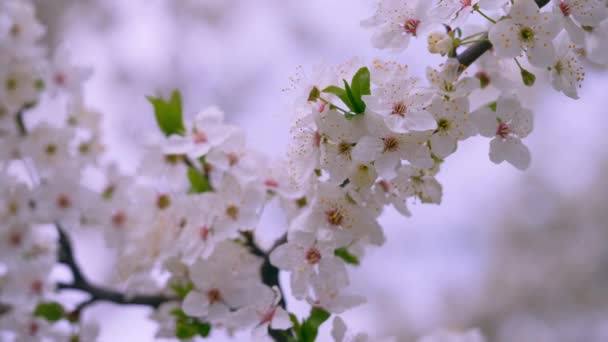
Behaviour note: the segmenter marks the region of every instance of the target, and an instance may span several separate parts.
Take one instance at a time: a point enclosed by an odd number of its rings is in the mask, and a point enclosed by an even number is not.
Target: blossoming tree
[[[209,337],[213,330],[250,330],[252,340],[315,341],[319,326],[333,316],[332,337],[337,341],[378,340],[349,330],[340,314],[365,302],[364,294],[346,293],[350,268],[361,263],[367,247],[380,247],[386,239],[377,219],[385,207],[392,206],[405,217],[412,215],[408,207],[411,202],[441,204],[443,187],[436,178],[445,159],[456,152],[459,142],[477,135],[489,138],[489,160],[525,170],[531,163],[531,154],[523,141],[533,130],[533,112],[522,104],[513,84],[534,85],[537,75],[546,74],[555,90],[575,99],[584,77],[583,61],[608,65],[608,4],[602,0],[394,0],[378,1],[375,14],[361,23],[372,31],[371,43],[375,48],[403,51],[413,39],[424,39],[429,53],[444,56],[444,64],[427,67],[426,79],[410,74],[406,65],[377,59],[365,64],[356,59],[337,66],[320,66],[296,80],[294,115],[288,155],[276,161],[248,148],[242,129],[225,123],[223,111],[214,107],[201,110],[192,121],[183,120],[181,95],[177,90],[166,97],[147,97],[163,138],[151,143],[136,175],[124,173],[116,164],[103,159],[103,138],[99,114],[87,108],[82,99],[82,85],[91,71],[73,64],[65,50],[51,57],[39,40],[45,33],[29,0],[3,0],[0,7],[0,337],[20,341],[94,341],[99,330],[94,322],[83,320],[81,313],[96,302],[150,306],[160,337],[188,339]],[[107,245],[119,255],[116,271],[120,280],[111,289],[94,284],[83,273],[74,255],[71,236],[78,229],[101,229]],[[269,201],[279,201],[289,221],[283,235],[268,250],[258,246],[259,216]],[[60,122],[30,116],[43,96],[64,96],[70,103]],[[473,330],[459,334],[441,331],[418,341],[482,341],[481,334]],[[309,303],[311,312],[301,320],[291,313],[281,290],[289,286],[293,299]],[[64,291],[78,291],[87,296],[75,306],[63,303],[54,295]],[[490,90],[497,94],[493,100],[474,109],[469,97]],[[61,263],[72,273],[70,279],[59,278],[51,271]],[[467,20],[477,16],[488,22],[485,29],[467,25]],[[279,273],[289,271],[289,284],[279,283]],[[518,78],[505,71],[509,64],[519,69]],[[86,182],[89,175],[101,181]]]

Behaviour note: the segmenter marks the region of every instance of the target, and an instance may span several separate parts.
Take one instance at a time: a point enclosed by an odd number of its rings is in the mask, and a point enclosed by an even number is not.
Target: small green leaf
[[[176,319],[175,333],[178,338],[183,339],[190,339],[196,336],[206,337],[210,334],[211,326],[208,322],[201,322],[197,319],[193,317],[188,316],[180,309],[174,309],[171,313]]]
[[[187,172],[189,173],[187,175],[190,182],[191,186],[189,193],[202,193],[212,191],[212,189],[208,177],[200,172],[200,171],[193,167],[189,167]]]
[[[336,86],[329,86],[322,90],[324,93],[328,93],[336,95],[350,110],[353,110],[353,104],[350,99],[346,92],[346,90]]]
[[[363,95],[371,95],[370,77],[370,73],[368,67],[361,67],[352,78],[351,86],[353,93],[354,97],[361,99]]]
[[[348,97],[352,104],[352,108],[349,108],[356,114],[362,114],[365,110],[366,106],[360,96],[355,96],[352,89],[345,80],[343,80],[345,88],[346,93]]]
[[[334,255],[342,259],[345,263],[353,265],[359,265],[360,263],[358,257],[350,253],[346,247],[342,247],[334,250]]]
[[[496,112],[497,106],[497,102],[495,101],[490,103],[489,102],[488,107],[494,112]]]
[[[307,101],[312,102],[313,102],[317,101],[320,96],[320,91],[317,87],[313,87],[313,88],[309,94]]]
[[[33,313],[34,317],[40,317],[45,319],[50,322],[54,322],[58,321],[64,317],[65,311],[62,305],[56,302],[43,302],[38,304]]]
[[[315,342],[317,335],[319,326],[324,322],[330,317],[330,313],[323,309],[317,307],[313,307],[308,318],[302,323],[300,331],[300,342]]]
[[[158,98],[150,96],[146,97],[153,106],[157,123],[162,132],[167,136],[174,134],[184,135],[185,131],[182,114],[182,101],[180,92],[178,90],[174,90],[171,95],[170,99],[168,101],[158,97]]]
[[[170,285],[171,289],[175,292],[180,299],[184,299],[193,288],[193,284],[190,282],[186,284],[175,283]]]

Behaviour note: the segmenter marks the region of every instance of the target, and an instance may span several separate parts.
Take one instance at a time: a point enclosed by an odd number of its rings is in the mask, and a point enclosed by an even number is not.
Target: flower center
[[[268,178],[264,183],[266,187],[273,188],[277,188],[279,186],[278,182],[274,179]]]
[[[500,138],[505,138],[509,135],[510,131],[510,127],[505,123],[504,122],[500,122],[497,129],[496,134],[496,135],[502,137]]]
[[[570,16],[571,12],[571,10],[570,5],[566,3],[563,1],[561,1],[559,5],[559,7],[563,15],[567,17],[568,16]]]
[[[313,145],[316,147],[320,147],[321,139],[321,134],[317,131],[315,131],[314,134],[313,141]]]
[[[29,332],[30,336],[36,336],[39,330],[39,326],[36,322],[32,321],[29,326]]]
[[[113,225],[118,228],[122,228],[126,222],[127,218],[127,216],[125,212],[121,210],[119,210],[113,215],[111,220]]]
[[[194,130],[193,135],[193,139],[194,143],[199,144],[206,143],[208,140],[206,135],[203,131],[199,130]]]
[[[482,89],[487,87],[490,83],[491,81],[490,77],[487,73],[483,71],[480,71],[475,74],[475,77],[480,80],[480,86]]]
[[[174,165],[176,165],[182,162],[183,159],[183,155],[177,154],[169,154],[164,156],[164,161],[169,164]]]
[[[233,220],[237,221],[239,214],[239,209],[237,206],[233,205],[229,205],[226,209],[226,215]]]
[[[263,324],[271,322],[274,317],[276,311],[276,307],[273,307],[264,312],[261,319],[260,324]]]
[[[351,143],[344,141],[343,141],[339,143],[338,148],[338,152],[340,155],[347,156],[347,157],[351,155],[350,154],[353,145]]]
[[[66,209],[71,207],[72,204],[70,198],[65,194],[61,194],[57,197],[56,202],[57,206],[62,209]]]
[[[57,147],[56,145],[51,143],[52,144],[47,144],[45,148],[45,153],[48,155],[54,155],[57,151]]]
[[[438,128],[438,130],[442,131],[446,131],[449,130],[450,126],[450,122],[446,119],[440,119],[437,124]]]
[[[327,222],[332,225],[337,226],[341,225],[342,222],[344,218],[344,216],[340,211],[339,209],[335,208],[336,209],[331,209],[325,212],[326,216]]]
[[[393,105],[391,114],[398,115],[404,118],[407,108],[404,102],[398,102],[394,104]]]
[[[212,304],[220,302],[222,299],[222,295],[219,289],[215,288],[212,288],[214,289],[210,289],[207,293],[207,296],[210,304]]]
[[[22,235],[18,232],[12,232],[9,236],[9,241],[10,245],[17,247],[21,245],[23,240]]]
[[[417,34],[417,30],[420,23],[420,20],[415,18],[410,18],[405,21],[405,22],[403,27],[406,33],[416,36]]]
[[[66,84],[67,78],[65,74],[61,72],[59,72],[55,74],[53,79],[56,85],[63,86]]]
[[[43,285],[42,281],[38,280],[34,280],[31,284],[31,290],[33,294],[40,295],[42,294],[43,286]]]
[[[384,192],[389,192],[390,190],[390,183],[383,179],[379,181],[377,183]]]
[[[239,161],[239,156],[235,153],[229,153],[227,156],[229,163],[230,166],[232,166],[236,165]]]
[[[522,27],[519,33],[519,35],[520,39],[524,42],[531,42],[534,38],[534,32],[531,28],[527,27]]]
[[[472,0],[462,0],[460,1],[461,5],[461,9],[463,9],[472,5]]]
[[[199,233],[200,238],[204,241],[207,241],[208,238],[211,230],[210,226],[204,225],[200,228]]]
[[[165,194],[160,194],[157,196],[157,200],[156,202],[157,208],[161,210],[165,209],[171,205],[171,200],[169,195]]]
[[[383,139],[384,143],[384,152],[393,152],[398,150],[399,148],[399,141],[396,137],[392,136],[389,136]]]
[[[306,261],[311,265],[314,265],[318,263],[321,259],[321,254],[317,248],[312,247],[307,250],[305,257]]]

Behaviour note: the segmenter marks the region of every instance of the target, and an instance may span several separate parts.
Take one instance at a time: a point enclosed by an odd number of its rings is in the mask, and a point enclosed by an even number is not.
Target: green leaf
[[[186,284],[175,283],[170,285],[171,289],[175,292],[180,299],[184,299],[193,288],[193,284],[190,282]]]
[[[176,319],[175,333],[178,338],[183,339],[190,339],[196,336],[206,337],[210,334],[211,326],[208,322],[201,322],[195,318],[187,315],[180,309],[176,309],[170,312]]]
[[[330,317],[330,313],[321,308],[313,307],[308,318],[302,323],[300,331],[300,342],[314,342],[317,336],[319,326],[324,322]]]
[[[50,322],[54,322],[58,321],[64,317],[65,311],[62,305],[56,302],[43,302],[38,304],[33,313],[34,317],[40,317],[45,319]]]
[[[335,86],[328,86],[322,90],[322,92],[336,95],[350,110],[353,110],[353,105],[345,90],[339,87]]]
[[[187,173],[191,186],[189,193],[202,193],[212,191],[212,189],[208,177],[200,172],[200,171],[193,167],[189,167]]]
[[[370,77],[370,73],[368,67],[361,67],[352,78],[351,86],[353,93],[354,97],[361,99],[363,95],[371,95]]]
[[[150,96],[145,97],[152,104],[155,112],[155,117],[158,125],[162,132],[167,136],[174,134],[184,135],[185,131],[182,114],[182,101],[180,92],[174,89],[169,100],[165,100],[159,97],[158,98]]]
[[[350,108],[351,110],[357,114],[361,114],[365,111],[366,105],[363,101],[360,96],[355,96],[352,89],[345,80],[343,80],[345,88],[346,93],[348,97],[352,104],[352,108]]]
[[[320,96],[320,91],[317,87],[313,87],[310,93],[309,92],[309,96],[307,100],[307,101],[312,102],[317,101]]]
[[[342,259],[345,263],[353,265],[359,265],[360,263],[358,257],[350,253],[346,247],[342,247],[334,250],[334,255]]]

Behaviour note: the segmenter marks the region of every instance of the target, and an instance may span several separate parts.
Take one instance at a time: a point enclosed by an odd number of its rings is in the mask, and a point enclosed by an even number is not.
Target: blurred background
[[[445,187],[442,206],[413,205],[413,218],[405,219],[390,209],[380,218],[388,239],[384,247],[368,251],[362,265],[352,270],[352,292],[367,296],[370,302],[343,315],[349,326],[374,336],[396,336],[398,341],[407,341],[438,328],[465,329],[478,326],[490,341],[591,341],[608,341],[608,186],[608,144],[606,119],[608,72],[587,65],[587,77],[580,92],[581,100],[574,101],[553,90],[539,73],[536,87],[527,90],[523,102],[536,113],[536,129],[526,141],[534,156],[531,169],[523,173],[506,164],[497,166],[488,161],[488,140],[480,138],[469,139],[444,165],[438,177]],[[246,129],[250,145],[275,158],[285,155],[291,114],[290,77],[319,63],[337,64],[357,56],[367,62],[375,57],[393,59],[410,66],[411,73],[423,78],[425,67],[442,62],[426,53],[425,42],[415,42],[405,53],[393,54],[372,49],[368,33],[358,23],[372,13],[372,3],[364,0],[252,1],[218,0],[37,0],[38,15],[49,28],[46,39],[50,47],[68,46],[76,63],[93,67],[95,72],[85,87],[85,98],[89,106],[103,113],[109,154],[129,170],[136,165],[146,133],[156,131],[151,108],[143,95],[166,94],[175,87],[181,89],[189,117],[208,105],[217,105],[227,113],[227,120]],[[102,324],[101,341],[152,341],[156,327],[147,319],[148,309],[97,304],[87,313]],[[108,275],[116,262],[98,234],[80,235],[76,255],[89,277],[100,284],[112,282]],[[284,220],[274,207],[265,213],[263,223],[284,230]],[[289,309],[303,314],[308,306],[288,299]],[[325,341],[329,335],[330,323],[323,325],[320,341]],[[214,332],[213,339],[226,339]]]

